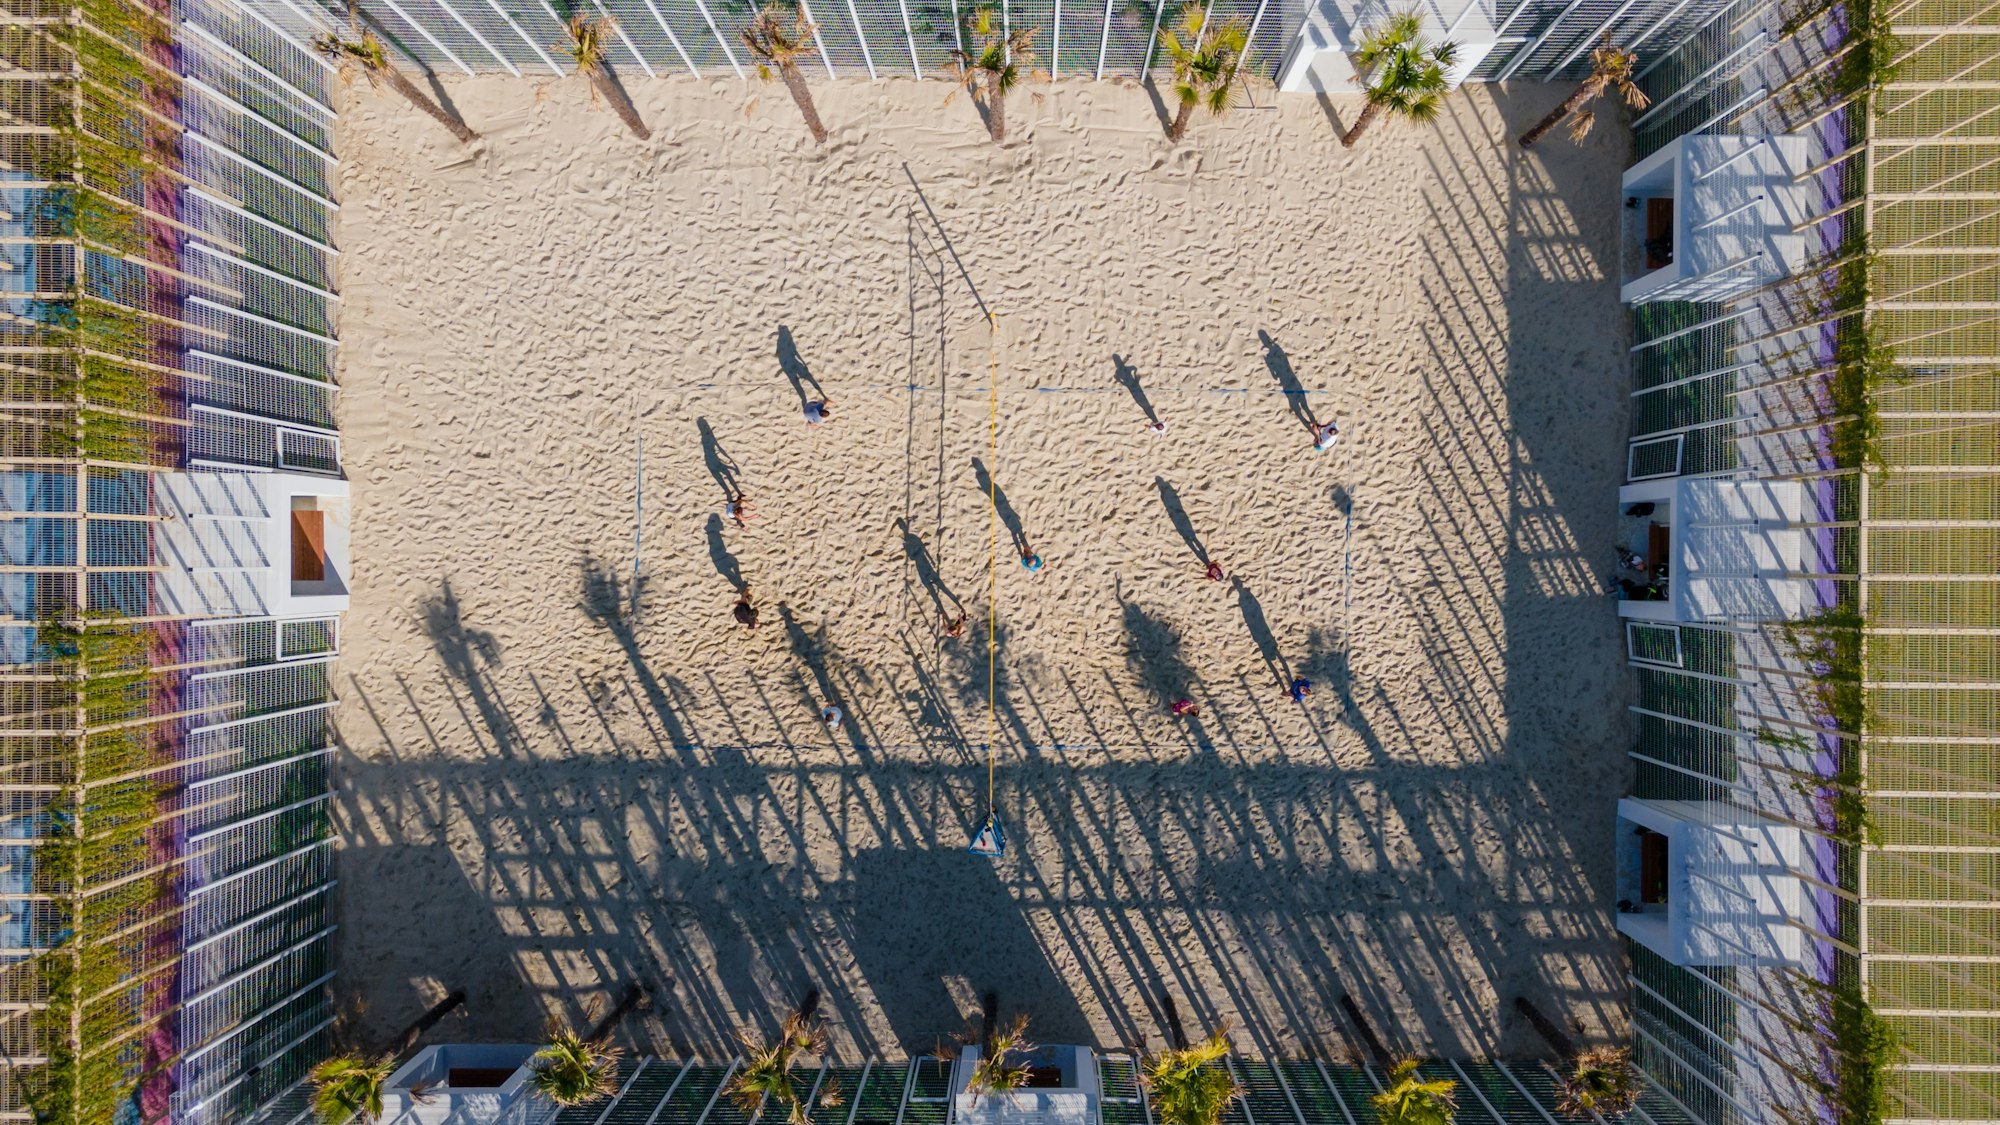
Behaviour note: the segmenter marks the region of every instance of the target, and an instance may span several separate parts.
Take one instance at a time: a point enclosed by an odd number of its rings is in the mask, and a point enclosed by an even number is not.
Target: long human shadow
[[[1115,354],[1111,357],[1114,365],[1114,380],[1126,389],[1151,424],[1159,424],[1159,418],[1139,380],[1137,369],[1129,364],[1123,357]]]
[[[827,398],[824,390],[801,355],[789,327],[781,324],[777,330],[776,355],[782,373],[786,376],[799,399],[801,410],[816,397],[821,400]],[[808,385],[812,391],[812,396],[807,393]]]
[[[1263,348],[1263,357],[1267,368],[1280,387],[1295,418],[1310,432],[1316,433],[1319,424],[1307,398],[1307,393],[1300,382],[1284,349],[1267,331],[1259,330],[1258,336]]]
[[[711,561],[718,573],[737,591],[743,590],[746,585],[738,562],[728,548],[723,536],[723,525],[720,515],[711,514],[708,518],[705,529]]]
[[[920,584],[931,597],[940,616],[947,617],[962,609],[962,602],[942,578],[925,543],[911,528],[906,520],[899,518],[894,523],[902,531],[902,541],[906,556],[915,568]],[[949,609],[944,603],[951,603]]]
[[[1006,495],[993,480],[983,462],[976,456],[970,459],[981,495],[989,496],[996,512],[1008,530],[1016,552],[1023,555],[1030,553],[1031,549],[1020,518],[1008,500]]]
[[[697,418],[697,425],[701,440],[704,458],[709,472],[724,493],[727,500],[734,500],[742,494],[740,471],[736,462],[721,446],[712,428],[705,418]]]
[[[1149,612],[1121,594],[1117,595],[1121,606],[1126,664],[1140,686],[1163,701],[1186,697],[1198,678],[1184,655],[1184,642],[1179,630],[1164,618]]]
[[[808,634],[788,605],[781,602],[776,606],[794,659],[812,675],[817,706],[831,705],[839,708],[845,717],[841,730],[858,754],[866,756],[867,744],[862,732],[864,717],[857,712],[852,702],[835,682],[828,666],[823,639]]]
[[[1163,709],[1177,699],[1192,699],[1199,677],[1186,658],[1184,640],[1179,630],[1163,617],[1152,613],[1124,597],[1121,590],[1117,596],[1121,606],[1125,656],[1128,669],[1141,688],[1153,696]],[[1208,748],[1212,742],[1197,717],[1192,715],[1185,718],[1189,734],[1197,746]]]
[[[1293,678],[1289,665],[1282,656],[1260,602],[1239,576],[1232,580],[1240,612],[1267,668],[1276,683],[1281,687],[1289,684]]]
[[[1185,510],[1177,491],[1164,477],[1156,476],[1155,482],[1168,516],[1186,544],[1199,562],[1206,567],[1210,561],[1209,555]]]

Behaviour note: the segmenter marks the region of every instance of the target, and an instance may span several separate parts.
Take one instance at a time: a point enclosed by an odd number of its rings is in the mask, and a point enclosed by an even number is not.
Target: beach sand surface
[[[1612,922],[1614,805],[1629,774],[1623,631],[1605,594],[1625,440],[1625,319],[1612,277],[1625,133],[1608,122],[1583,146],[1555,139],[1526,154],[1509,141],[1568,91],[1529,84],[1456,93],[1434,127],[1384,125],[1347,151],[1336,140],[1360,101],[1271,95],[1168,143],[1154,96],[1134,83],[1028,82],[1010,100],[1008,144],[990,143],[974,105],[942,81],[813,82],[832,139],[814,147],[782,86],[624,74],[654,139],[634,140],[580,80],[443,79],[442,90],[484,140],[467,150],[401,102],[356,82],[344,92],[340,219],[342,426],[353,497],[354,594],[340,661],[340,997],[374,1042],[453,986],[471,999],[432,1039],[530,1040],[552,1013],[575,1021],[637,981],[652,997],[618,1032],[647,1050],[729,1053],[741,1027],[768,1030],[811,986],[823,989],[837,1056],[930,1051],[964,1028],[990,992],[1041,1041],[1153,1046],[1230,1022],[1240,1048],[1336,1058],[1355,1051],[1347,994],[1391,1049],[1460,1056],[1546,1052],[1510,1005],[1524,995],[1592,1041],[1623,1034],[1624,956]],[[962,851],[989,808],[987,746],[1009,853],[993,862]],[[742,583],[760,612],[754,632],[731,619]],[[1316,452],[1308,425],[1331,420],[1343,440]],[[749,496],[747,527],[722,514],[730,491]],[[802,406],[825,398],[834,420],[808,426]]]

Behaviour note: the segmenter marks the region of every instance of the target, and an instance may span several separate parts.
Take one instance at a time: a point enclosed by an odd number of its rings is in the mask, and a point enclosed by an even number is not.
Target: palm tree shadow
[[[1311,432],[1316,434],[1319,424],[1306,398],[1307,393],[1298,379],[1286,352],[1268,332],[1259,329],[1258,336],[1264,350],[1263,357],[1268,370],[1279,385],[1295,417]]]
[[[846,717],[842,730],[850,746],[860,755],[866,755],[867,746],[861,727],[861,719],[851,702],[841,692],[831,677],[823,626],[819,636],[809,635],[787,604],[780,602],[777,608],[793,657],[811,673],[818,700],[807,699],[808,705],[814,707],[831,705],[839,708]]]
[[[1121,356],[1115,354],[1111,357],[1114,365],[1114,380],[1126,389],[1137,405],[1144,413],[1150,423],[1158,424],[1159,417],[1140,383],[1136,368],[1132,366]]]
[[[591,620],[628,636],[639,619],[648,580],[642,575],[634,573],[628,586],[613,570],[587,554],[582,564],[581,607]]]
[[[801,356],[789,326],[780,325],[777,332],[776,355],[781,370],[790,382],[795,392],[799,397],[801,410],[814,399],[807,394],[808,385],[819,400],[825,400],[826,396],[823,388]]]
[[[1332,100],[1317,74],[1309,71],[1308,79],[1315,101],[1337,138],[1345,134],[1345,129],[1336,111]]]
[[[1172,115],[1154,79],[1150,75],[1141,82],[1164,133],[1170,131],[1172,124]]]
[[[610,88],[612,96],[621,100],[628,106],[632,107],[633,116],[637,118],[638,114],[635,102],[631,99],[629,91],[611,63],[608,54],[599,68],[604,84]]]
[[[460,604],[448,578],[442,581],[439,596],[425,599],[422,608],[422,628],[449,672],[458,679],[469,682],[479,676],[482,666],[497,665],[500,661],[500,646],[491,632],[467,627],[462,618]]]

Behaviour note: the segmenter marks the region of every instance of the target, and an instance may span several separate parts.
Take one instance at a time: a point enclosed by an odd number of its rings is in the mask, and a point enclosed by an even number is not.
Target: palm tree
[[[1162,1125],[1218,1125],[1231,1099],[1244,1093],[1226,1069],[1216,1066],[1229,1052],[1226,1024],[1200,1044],[1193,1047],[1166,1051],[1147,1060],[1142,1078],[1151,1106]]]
[[[421,90],[390,63],[382,44],[372,32],[360,30],[357,39],[348,40],[330,33],[319,36],[312,42],[316,51],[342,67],[359,69],[373,86],[385,85],[448,129],[460,143],[470,143],[478,139],[478,134]]]
[[[764,6],[741,33],[742,42],[759,61],[759,75],[768,81],[774,66],[802,114],[809,132],[817,143],[824,143],[827,135],[796,59],[813,51],[814,26],[801,9],[790,7],[781,1]]]
[[[580,1036],[559,1020],[551,1020],[548,1030],[549,1041],[530,1060],[532,1089],[558,1106],[582,1105],[613,1093],[616,1088],[616,1061],[622,1053],[620,1049],[601,1040],[589,1040]]]
[[[742,1034],[746,1059],[724,1090],[734,1106],[749,1117],[761,1104],[785,1107],[789,1125],[807,1125],[809,1108],[792,1078],[791,1071],[800,1054],[822,1055],[827,1045],[825,1030],[801,1010],[788,1017],[776,1038],[766,1043],[747,1029]]]
[[[1425,1081],[1418,1077],[1419,1059],[1405,1059],[1390,1070],[1390,1087],[1371,1099],[1380,1125],[1452,1125],[1456,1109],[1455,1090],[1457,1083],[1449,1079]]]
[[[312,1068],[308,1077],[314,1088],[312,1108],[321,1125],[341,1125],[357,1119],[364,1125],[377,1121],[383,1112],[383,1090],[393,1069],[392,1057],[385,1055],[371,1060],[355,1053],[327,1058]]]
[[[991,134],[996,143],[1003,143],[1005,136],[1005,97],[1014,87],[1033,60],[1033,28],[1003,32],[995,26],[993,9],[981,6],[975,12],[970,30],[975,43],[975,51],[956,49],[951,53],[961,72],[961,82],[967,90],[979,93],[982,85]]]
[[[1637,57],[1632,51],[1613,46],[1608,36],[1602,45],[1592,50],[1592,72],[1570,96],[1518,139],[1522,147],[1530,147],[1565,118],[1575,114],[1568,131],[1572,140],[1579,142],[1590,132],[1595,120],[1594,111],[1580,111],[1580,107],[1610,91],[1616,91],[1632,110],[1644,109],[1649,103],[1649,98],[1635,83]]]
[[[1025,1064],[1011,1061],[1009,1057],[1032,1051],[1035,1045],[1026,1038],[1028,1018],[1021,1014],[1004,1030],[992,1035],[983,1046],[981,1054],[968,1081],[968,1090],[977,1098],[986,1093],[1002,1093],[1025,1088],[1030,1078],[1030,1068]]]
[[[1629,1114],[1636,1105],[1641,1092],[1638,1071],[1632,1060],[1630,1048],[1598,1048],[1578,1054],[1570,1072],[1560,1077],[1557,1109],[1566,1117],[1582,1120],[1596,1116],[1612,1122]]]
[[[1456,57],[1457,45],[1448,41],[1432,45],[1422,31],[1422,18],[1415,10],[1393,14],[1366,33],[1354,55],[1357,82],[1363,83],[1366,105],[1356,122],[1340,139],[1343,147],[1352,147],[1382,110],[1422,123],[1434,120],[1441,109],[1443,97],[1449,86],[1448,71]]]
[[[579,71],[591,82],[593,104],[601,94],[610,103],[614,111],[633,134],[642,140],[650,139],[650,131],[639,117],[634,106],[612,74],[608,63],[606,38],[616,27],[610,16],[593,18],[582,12],[573,12],[564,24],[570,41],[565,47]]]
[[[1190,117],[1197,105],[1204,105],[1213,116],[1222,117],[1235,102],[1235,77],[1246,56],[1249,29],[1239,20],[1227,20],[1211,30],[1206,27],[1207,13],[1200,7],[1190,6],[1184,10],[1178,26],[1162,32],[1161,40],[1172,61],[1177,112],[1168,132],[1171,140],[1182,140]]]

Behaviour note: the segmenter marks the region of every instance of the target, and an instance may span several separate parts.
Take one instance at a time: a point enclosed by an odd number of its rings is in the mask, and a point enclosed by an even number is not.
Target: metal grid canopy
[[[0,1115],[69,1124],[233,1119],[294,1085],[327,1047],[327,788],[330,622],[199,621],[178,602],[158,531],[172,522],[224,514],[187,504],[198,465],[240,472],[276,469],[288,433],[330,435],[332,114],[325,67],[247,14],[201,0],[5,0],[0,93],[9,116],[0,137],[0,258],[0,647],[0,770],[5,772],[5,889],[0,894],[0,982],[9,1066],[0,1071]],[[324,450],[308,471],[339,471]]]
[[[1654,1080],[1704,1121],[1769,1121],[1827,1097],[1819,1083],[1858,1064],[1825,1017],[1833,997],[1858,997],[1903,1043],[1887,1070],[1891,1119],[1990,1120],[2000,1116],[2000,911],[2000,766],[2000,305],[2000,7],[1944,0],[1897,0],[1823,10],[1740,0],[1641,77],[1654,101],[1634,126],[1641,156],[1688,132],[1805,135],[1814,151],[1799,179],[1819,195],[1815,217],[1800,225],[1815,257],[1801,275],[1730,302],[1643,305],[1633,312],[1633,471],[1800,481],[1810,490],[1806,572],[1820,609],[1788,625],[1730,621],[1636,642],[1638,796],[1746,809],[1806,830],[1815,842],[1799,872],[1813,889],[1803,928],[1815,952],[1797,972],[1739,965],[1689,969],[1636,949],[1633,981],[1640,1054]],[[1843,80],[1858,26],[1891,31],[1894,77],[1876,89]],[[1894,358],[1891,372],[1865,362],[1877,348]],[[1692,872],[1695,879],[1726,880],[1720,869]]]
[[[1232,1055],[1223,1063],[1244,1091],[1224,1116],[1228,1125],[1370,1125],[1377,1117],[1369,1099],[1384,1088],[1385,1074],[1377,1067],[1302,1060],[1267,1060]],[[931,1056],[908,1060],[801,1067],[795,1072],[810,1125],[945,1125],[949,1118],[950,1063]],[[549,1125],[747,1125],[747,1116],[722,1094],[741,1061],[642,1059],[620,1061],[613,1097],[555,1113]],[[1464,1125],[1561,1125],[1553,1076],[1539,1064],[1441,1061],[1423,1065],[1424,1079],[1449,1079],[1458,1082],[1458,1121]],[[1126,1053],[1098,1054],[1102,1125],[1157,1125],[1138,1077],[1138,1060]],[[1657,1090],[1646,1093],[1630,1121],[1638,1125],[1691,1125],[1687,1117]],[[839,1098],[821,1097],[837,1090]]]
[[[1725,0],[1481,0],[1470,7],[1499,32],[1498,46],[1469,76],[1474,81],[1575,77],[1588,66],[1588,50],[1607,34],[1652,58],[1669,52],[1706,24]],[[360,11],[410,62],[440,74],[563,74],[570,65],[555,45],[565,38],[552,0],[361,0]],[[816,59],[807,64],[831,76],[931,78],[950,75],[952,49],[963,45],[963,26],[980,0],[801,0],[818,29]],[[1165,66],[1157,35],[1190,0],[991,0],[1005,26],[1034,28],[1038,65],[1057,78],[1140,77]],[[578,0],[577,9],[615,17],[618,29],[610,48],[612,65],[649,77],[684,75],[743,78],[752,71],[739,35],[759,6],[756,0]],[[1309,0],[1199,0],[1213,17],[1241,19],[1251,30],[1251,71],[1274,76],[1302,28]],[[328,0],[243,0],[261,18],[301,42],[346,20],[346,4]]]

